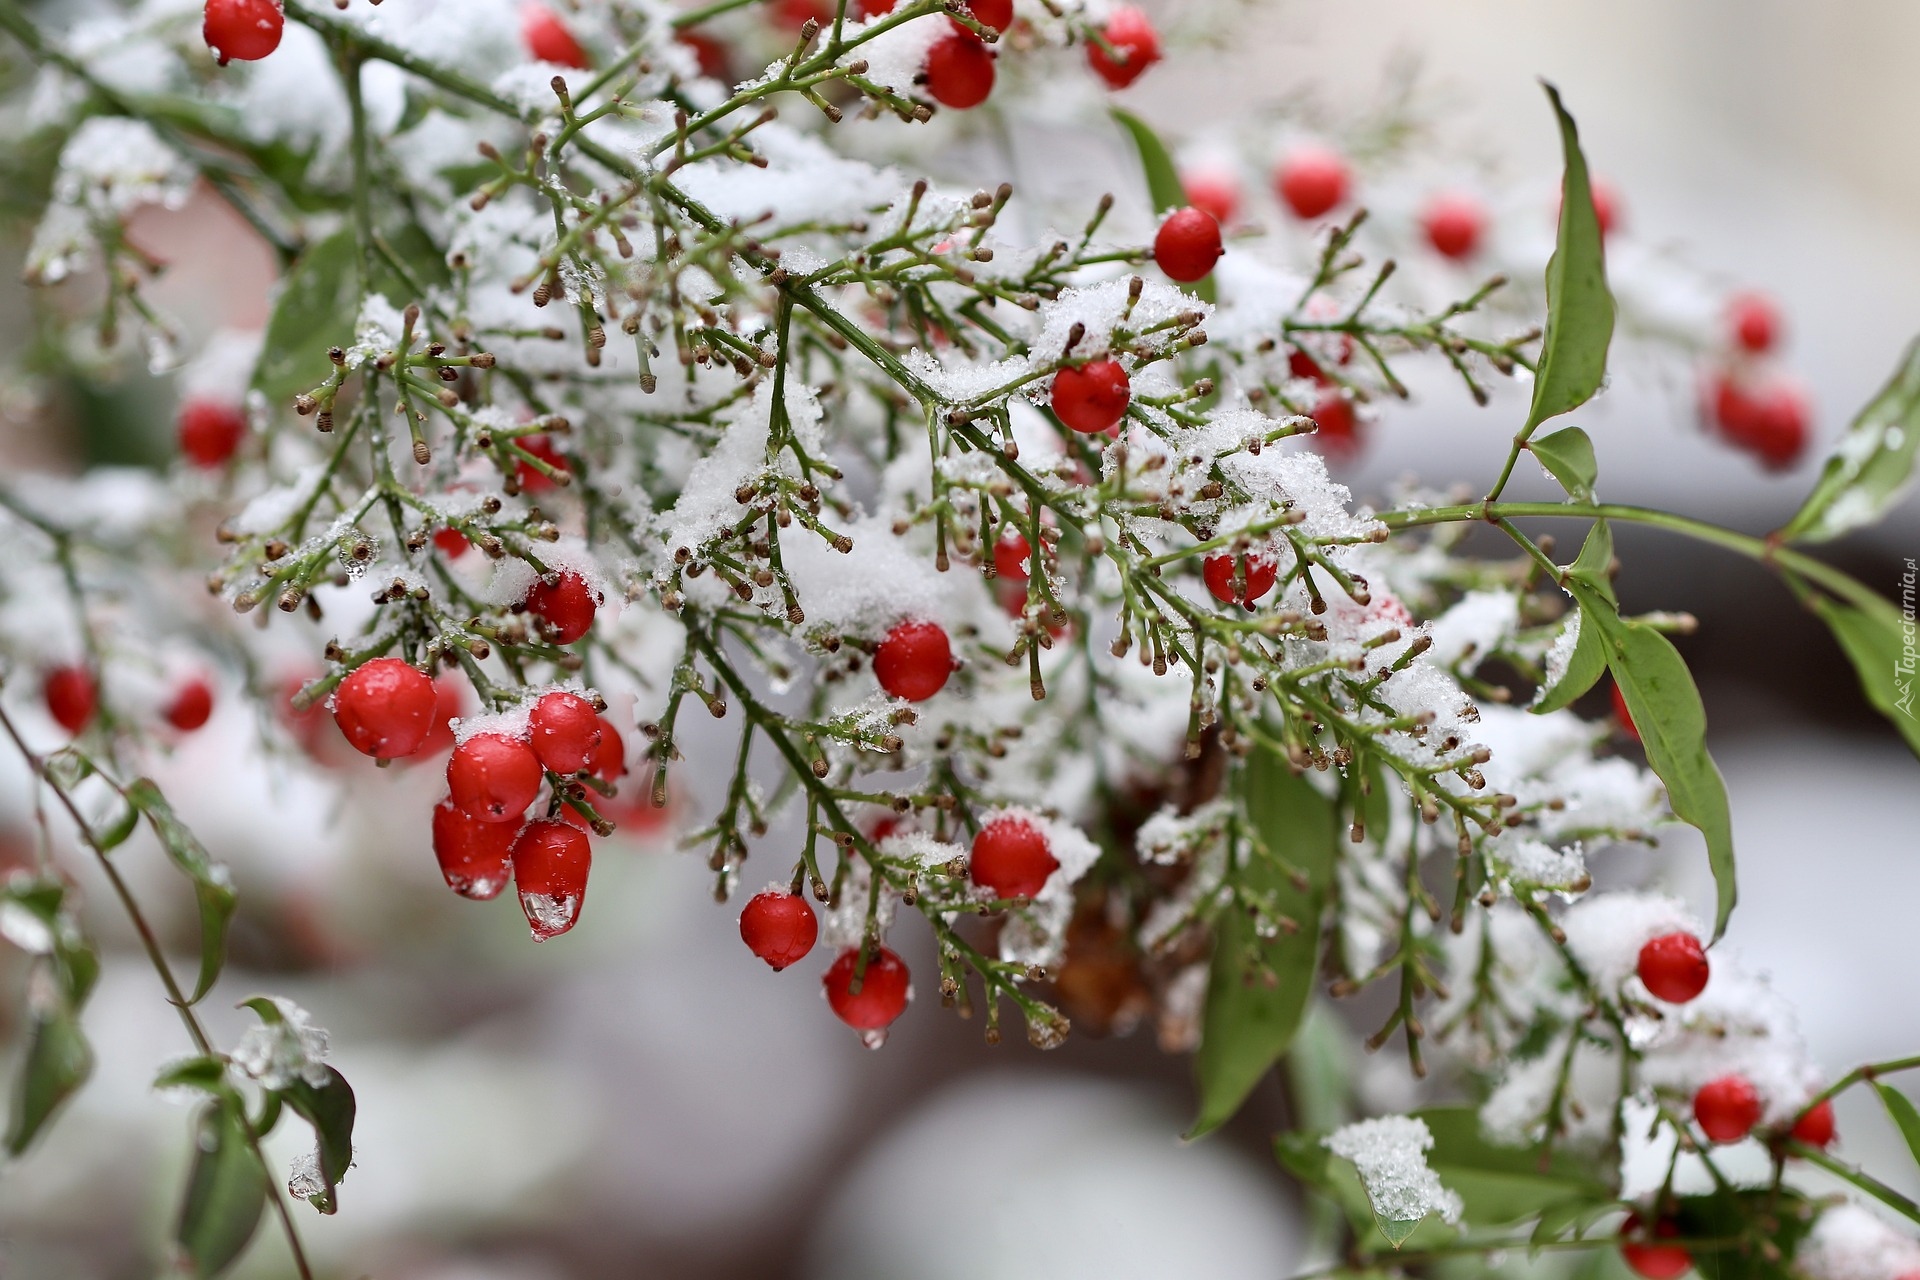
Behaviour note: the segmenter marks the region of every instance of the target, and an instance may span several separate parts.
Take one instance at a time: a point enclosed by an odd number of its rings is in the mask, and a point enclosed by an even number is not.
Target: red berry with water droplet
[[[1728,327],[1736,344],[1748,352],[1759,354],[1772,350],[1779,341],[1782,325],[1781,313],[1771,299],[1761,294],[1749,292],[1736,295],[1730,302],[1728,308]]]
[[[432,678],[398,658],[379,658],[362,665],[344,679],[336,691],[333,704],[335,721],[350,745],[364,754],[382,760],[407,756],[418,750],[434,726],[436,695]]]
[[[1224,603],[1240,604],[1251,610],[1256,601],[1273,588],[1277,580],[1277,567],[1272,560],[1246,555],[1219,555],[1207,557],[1203,563],[1203,576],[1207,586],[1216,599]]]
[[[814,911],[804,899],[796,894],[778,891],[767,891],[754,896],[746,905],[740,918],[740,935],[751,952],[778,972],[802,959],[811,951],[817,938],[818,924]]]
[[[973,883],[988,889],[1001,899],[1030,898],[1038,895],[1059,864],[1052,852],[1045,833],[1028,819],[1014,815],[1004,815],[988,821],[975,836],[969,861],[969,876]]]
[[[1622,1225],[1620,1251],[1626,1265],[1645,1280],[1676,1280],[1691,1268],[1691,1256],[1686,1248],[1676,1245],[1642,1242],[1633,1238],[1641,1233],[1642,1221],[1637,1213],[1630,1213]],[[1655,1240],[1680,1236],[1679,1224],[1664,1217],[1656,1223],[1651,1234]]]
[[[188,400],[181,410],[177,425],[177,438],[182,455],[195,466],[205,469],[219,468],[229,462],[237,451],[248,430],[247,419],[240,407],[215,401]]]
[[[882,1031],[901,1016],[911,996],[910,973],[904,962],[890,949],[882,947],[868,960],[856,991],[854,985],[861,952],[850,948],[839,956],[823,977],[823,984],[832,1011],[847,1025],[863,1032]]]
[[[521,6],[521,38],[529,54],[536,60],[585,70],[590,65],[584,51],[576,38],[560,18],[544,4],[529,1]]]
[[[281,43],[284,27],[284,15],[281,0],[207,0],[203,15],[203,38],[223,67],[233,60],[250,61],[262,59],[273,53]]]
[[[1707,985],[1710,975],[1710,965],[1704,949],[1698,938],[1687,932],[1674,932],[1656,937],[1646,943],[1639,952],[1637,967],[1638,976],[1651,994],[1668,1003],[1686,1003],[1697,997]]]
[[[1813,1147],[1824,1149],[1832,1143],[1836,1135],[1836,1126],[1834,1110],[1830,1099],[1823,1100],[1797,1117],[1790,1131],[1790,1136],[1795,1140]]]
[[[496,733],[480,733],[457,745],[449,760],[447,773],[450,794],[455,804],[478,821],[492,823],[518,822],[538,795],[544,776],[538,759],[528,743]]]
[[[541,697],[529,714],[530,743],[536,756],[545,768],[557,773],[570,774],[585,768],[593,759],[603,739],[602,720],[590,702],[574,693],[556,690]]]
[[[69,735],[78,736],[94,718],[98,705],[98,685],[92,673],[83,667],[70,665],[54,668],[46,673],[43,684],[43,697],[49,714]]]
[[[1350,180],[1347,164],[1340,155],[1323,147],[1309,146],[1294,151],[1281,162],[1275,173],[1275,187],[1280,197],[1298,218],[1305,220],[1318,218],[1340,205],[1346,197]]]
[[[441,800],[432,814],[431,831],[434,853],[446,883],[456,894],[476,900],[490,900],[498,895],[511,877],[511,854],[520,829],[514,824],[477,821],[450,798]]]
[[[1113,10],[1099,34],[1100,40],[1088,39],[1087,58],[1090,66],[1112,89],[1126,88],[1161,57],[1159,37],[1150,19],[1138,8],[1123,6]]]
[[[563,822],[543,820],[529,823],[514,843],[511,856],[516,889],[535,941],[544,941],[570,930],[577,923],[583,903],[591,864],[590,841],[585,833]]]
[[[910,620],[895,626],[879,644],[872,660],[876,678],[884,690],[893,696],[916,702],[931,698],[944,686],[952,670],[952,655],[949,636],[937,623]]]
[[[1075,367],[1061,368],[1053,379],[1051,395],[1053,412],[1070,429],[1085,434],[1097,434],[1112,428],[1124,417],[1131,398],[1129,374],[1120,363],[1111,359],[1100,359]]]
[[[1693,1103],[1695,1120],[1710,1141],[1717,1144],[1733,1143],[1745,1138],[1762,1119],[1763,1105],[1753,1085],[1743,1076],[1731,1074],[1706,1082],[1696,1093]]]
[[[962,110],[981,105],[990,95],[995,82],[995,56],[982,40],[969,29],[957,26],[954,31],[938,40],[928,51],[924,74],[926,91],[935,101],[952,109]]]
[[[1422,226],[1429,243],[1442,256],[1457,261],[1469,258],[1476,252],[1485,229],[1486,214],[1479,202],[1464,194],[1444,193],[1432,199],[1422,216]]]
[[[553,581],[537,580],[529,590],[525,602],[525,609],[545,619],[548,640],[560,645],[570,644],[580,639],[592,627],[599,600],[598,595],[582,576],[570,570],[561,570]]]
[[[180,686],[163,711],[164,718],[175,729],[181,732],[193,732],[204,726],[210,718],[213,710],[213,691],[209,681],[200,677],[193,677]]]
[[[1174,211],[1161,225],[1154,240],[1154,257],[1161,270],[1176,282],[1188,283],[1198,281],[1209,274],[1224,251],[1219,223],[1212,214],[1194,206]]]

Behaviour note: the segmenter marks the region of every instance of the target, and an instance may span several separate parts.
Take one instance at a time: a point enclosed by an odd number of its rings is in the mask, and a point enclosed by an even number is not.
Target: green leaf
[[[1617,613],[1618,600],[1612,582],[1612,565],[1614,558],[1614,544],[1610,526],[1605,519],[1596,519],[1591,527],[1579,553],[1567,570],[1569,576],[1579,581],[1602,597],[1611,607],[1611,611]]]
[[[1908,347],[1892,379],[1855,418],[1800,510],[1780,531],[1780,536],[1793,541],[1826,541],[1880,519],[1913,484],[1916,450],[1920,448],[1920,342],[1919,338]]]
[[[1607,353],[1614,326],[1614,304],[1606,279],[1603,242],[1575,122],[1563,107],[1557,88],[1545,83],[1560,129],[1565,164],[1556,249],[1546,268],[1547,321],[1535,378],[1533,400],[1522,436],[1529,436],[1540,423],[1581,406],[1599,390],[1606,371]]]
[[[1189,203],[1183,184],[1169,152],[1154,130],[1142,120],[1125,110],[1113,108],[1110,113],[1132,139],[1144,168],[1149,197],[1157,215],[1164,215]],[[1186,287],[1208,303],[1217,300],[1213,279],[1210,275]]]
[[[1902,1093],[1888,1085],[1876,1082],[1874,1086],[1891,1118],[1899,1129],[1916,1163],[1920,1165],[1920,1110]]]
[[[230,1096],[204,1106],[195,1120],[195,1150],[175,1234],[181,1258],[190,1275],[205,1278],[218,1276],[244,1252],[256,1229],[269,1193],[268,1176],[254,1146],[237,1098]]]
[[[1543,715],[1565,708],[1592,688],[1606,669],[1606,653],[1599,628],[1586,625],[1584,612],[1576,606],[1567,616],[1564,626],[1579,628],[1574,649],[1560,678],[1549,686],[1543,687],[1529,709],[1534,713]]]
[[[191,830],[180,821],[155,783],[142,777],[127,789],[128,800],[144,814],[170,859],[193,883],[201,926],[200,972],[190,1003],[198,1003],[217,981],[225,959],[227,929],[237,904],[228,868],[214,860]]]
[[[1258,1082],[1289,1048],[1299,1027],[1313,989],[1320,949],[1321,920],[1337,851],[1337,823],[1332,804],[1274,752],[1261,747],[1250,756],[1241,778],[1248,819],[1274,858],[1251,857],[1241,870],[1239,884],[1300,925],[1297,931],[1268,940],[1259,937],[1247,913],[1231,905],[1219,914],[1200,1046],[1195,1061],[1200,1110],[1186,1137],[1193,1139],[1212,1131],[1234,1114]],[[1302,870],[1310,882],[1303,892],[1275,858]],[[1264,982],[1263,965],[1277,981]]]
[[[1376,1225],[1395,1250],[1399,1249],[1422,1223],[1426,1218],[1407,1221],[1386,1218],[1376,1213],[1375,1218]]]
[[[156,1076],[153,1085],[155,1089],[189,1088],[212,1094],[223,1092],[226,1080],[226,1064],[221,1058],[207,1056],[197,1056],[179,1060],[165,1065]]]
[[[1437,1107],[1413,1113],[1428,1124],[1435,1140],[1427,1162],[1446,1187],[1462,1197],[1464,1220],[1476,1226],[1503,1225],[1529,1219],[1569,1200],[1585,1205],[1610,1203],[1613,1197],[1605,1184],[1593,1174],[1592,1165],[1554,1152],[1543,1159],[1539,1147],[1501,1147],[1483,1139],[1477,1110],[1469,1107]]]
[[[1920,726],[1915,701],[1915,665],[1903,616],[1889,603],[1878,600],[1866,607],[1815,596],[1810,605],[1828,625],[1856,671],[1867,700],[1897,728],[1915,754],[1920,754]]]
[[[1703,833],[1717,892],[1714,940],[1723,933],[1736,900],[1735,868],[1729,807],[1724,783],[1705,746],[1706,713],[1690,672],[1677,649],[1662,633],[1644,624],[1620,618],[1613,608],[1583,582],[1575,582],[1572,587],[1585,613],[1585,625],[1597,626],[1605,643],[1608,666],[1623,695],[1651,767],[1664,783],[1673,813]]]
[[[33,1013],[27,1033],[27,1047],[16,1082],[5,1140],[7,1154],[17,1157],[25,1151],[61,1107],[90,1077],[95,1058],[82,1032],[76,1011],[62,998],[57,997]]]
[[[286,405],[296,396],[319,385],[332,372],[327,353],[330,346],[351,346],[360,303],[357,279],[357,249],[351,228],[344,228],[306,248],[281,283],[266,330],[261,355],[254,374],[253,387],[276,405]]]
[[[1597,462],[1591,441],[1586,432],[1578,427],[1569,427],[1531,442],[1527,446],[1540,462],[1559,481],[1573,501],[1593,502],[1597,471]]]
[[[128,803],[109,825],[91,830],[91,840],[101,852],[109,852],[125,842],[137,827],[140,813],[137,807]]]
[[[1541,1246],[1560,1239],[1571,1233],[1578,1240],[1594,1222],[1620,1208],[1619,1202],[1611,1199],[1593,1200],[1582,1194],[1547,1206],[1541,1211],[1530,1239],[1529,1256],[1536,1256]]]
[[[304,1080],[295,1080],[291,1086],[278,1092],[285,1103],[313,1127],[316,1137],[319,1170],[326,1190],[308,1198],[323,1215],[337,1212],[337,1187],[344,1178],[353,1160],[352,1137],[356,1114],[356,1100],[350,1085],[336,1069],[325,1067],[328,1078],[324,1085],[316,1087]]]

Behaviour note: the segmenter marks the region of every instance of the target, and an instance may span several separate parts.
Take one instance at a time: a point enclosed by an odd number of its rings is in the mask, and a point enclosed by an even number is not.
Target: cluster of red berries
[[[1771,472],[1789,469],[1804,455],[1811,436],[1811,410],[1804,393],[1799,387],[1770,368],[1768,359],[1780,347],[1784,326],[1777,307],[1763,295],[1748,293],[1733,298],[1727,315],[1728,353],[1707,375],[1700,408],[1709,428],[1734,446],[1754,455]]]
[[[42,697],[49,716],[70,736],[78,737],[92,722],[99,710],[99,687],[93,672],[84,666],[63,665],[49,669],[42,678]],[[177,732],[188,733],[202,728],[211,717],[214,699],[212,685],[205,677],[193,675],[181,682],[161,711],[162,718]]]

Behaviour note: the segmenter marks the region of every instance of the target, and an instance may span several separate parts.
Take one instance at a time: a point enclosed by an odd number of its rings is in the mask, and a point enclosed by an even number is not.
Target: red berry
[[[1112,89],[1126,88],[1161,57],[1159,37],[1147,15],[1137,8],[1123,6],[1112,11],[1097,40],[1088,39],[1087,56],[1090,66]]]
[[[1222,226],[1232,223],[1238,211],[1240,195],[1237,181],[1231,173],[1204,170],[1181,174],[1181,178],[1188,202],[1194,207],[1210,214]]]
[[[1733,1143],[1745,1138],[1761,1120],[1763,1112],[1761,1100],[1751,1083],[1740,1075],[1732,1074],[1709,1081],[1697,1091],[1693,1102],[1694,1116],[1701,1129],[1711,1142],[1719,1144]]]
[[[924,75],[928,94],[944,106],[955,109],[967,109],[980,105],[991,93],[995,79],[995,55],[978,36],[964,28],[958,28],[936,42],[928,51]]]
[[[458,559],[470,549],[471,544],[464,534],[455,528],[447,527],[436,531],[431,537],[436,548],[450,560]]]
[[[939,692],[952,671],[952,653],[948,635],[937,623],[922,621],[910,621],[896,625],[878,645],[873,658],[874,673],[882,688],[891,695],[913,702],[924,701]]]
[[[1622,691],[1616,682],[1611,689],[1612,708],[1614,716],[1622,730],[1636,742],[1640,741],[1640,735],[1628,708]]]
[[[728,47],[721,41],[700,31],[684,30],[676,33],[675,38],[679,43],[693,51],[701,75],[725,82],[732,81]]]
[[[457,745],[449,760],[447,773],[450,795],[457,806],[482,823],[518,822],[538,794],[544,776],[538,759],[527,743],[495,733],[481,733]]]
[[[1003,33],[1012,25],[1014,18],[1013,0],[967,0],[974,19],[983,25]]]
[[[92,673],[81,666],[61,666],[48,671],[44,678],[43,693],[45,704],[52,718],[70,735],[78,736],[93,719],[98,707],[98,686]]]
[[[1030,563],[1031,549],[1028,539],[1018,531],[1009,528],[1000,537],[994,546],[994,560],[996,576],[1000,579],[1017,582],[1025,582],[1030,577],[1031,569]]]
[[[531,57],[539,61],[553,63],[579,69],[585,69],[590,65],[584,51],[572,33],[559,17],[543,4],[529,1],[521,6],[521,31],[523,43]]]
[[[542,696],[531,711],[529,722],[532,749],[543,767],[556,773],[571,774],[583,769],[593,760],[602,740],[601,720],[591,703],[571,692],[557,691]]]
[[[284,14],[280,0],[206,0],[203,19],[203,38],[222,66],[235,59],[249,61],[262,59],[273,53],[281,42],[284,24]]]
[[[1486,215],[1479,203],[1469,196],[1455,193],[1436,196],[1427,207],[1422,218],[1422,225],[1428,240],[1436,252],[1450,259],[1461,260],[1472,256],[1477,249],[1485,227]]]
[[[519,830],[517,825],[478,821],[448,798],[439,802],[432,815],[431,830],[434,853],[447,885],[456,893],[475,900],[490,900],[499,894],[511,876],[511,855]]]
[[[882,946],[867,962],[858,990],[854,990],[854,980],[860,957],[858,949],[849,949],[839,956],[823,977],[823,984],[832,1011],[844,1022],[858,1031],[871,1032],[884,1030],[902,1014],[911,996],[910,975],[907,966],[894,952]]]
[[[235,454],[248,429],[246,417],[238,406],[207,400],[190,400],[182,407],[177,426],[178,443],[182,454],[194,465],[204,469],[214,469],[225,465]]]
[[[773,19],[778,26],[789,30],[798,31],[810,19],[825,27],[831,25],[834,17],[834,7],[824,0],[776,0],[773,9]]]
[[[1251,610],[1257,600],[1273,588],[1277,579],[1277,567],[1271,560],[1242,555],[1214,555],[1203,560],[1203,577],[1211,593],[1222,603],[1241,604]]]
[[[1154,240],[1154,258],[1164,273],[1175,281],[1186,283],[1197,281],[1209,274],[1224,251],[1219,223],[1212,214],[1194,206],[1176,210],[1161,225]]]
[[[514,843],[511,856],[518,895],[535,941],[544,941],[570,930],[577,922],[583,904],[591,862],[590,843],[586,834],[563,822],[542,820],[529,823]]]
[[[181,732],[192,732],[204,726],[211,717],[213,706],[213,691],[208,681],[196,676],[180,686],[163,712],[163,716],[172,727]]]
[[[857,6],[860,17],[864,19],[872,19],[892,12],[898,0],[858,0]]]
[[[1308,146],[1296,150],[1282,161],[1275,173],[1276,191],[1298,218],[1305,220],[1315,219],[1334,209],[1345,199],[1349,183],[1349,172],[1345,161],[1340,155],[1322,147]]]
[[[597,595],[582,576],[569,570],[562,570],[554,582],[536,581],[527,594],[525,607],[545,620],[549,640],[558,645],[571,644],[585,635],[593,623],[598,603]]]
[[[433,728],[437,695],[431,678],[398,658],[379,658],[364,664],[345,678],[336,692],[333,704],[335,721],[351,746],[364,754],[380,759],[409,756],[418,750]]]
[[[1053,855],[1044,833],[1026,818],[1004,815],[990,820],[974,837],[969,865],[969,874],[973,883],[989,889],[1000,899],[1031,898],[1037,896],[1059,864]]]
[[[1768,352],[1777,344],[1782,326],[1781,316],[1775,304],[1765,295],[1750,292],[1737,295],[1730,301],[1728,312],[1729,328],[1736,343],[1745,350],[1756,354]]]
[[[1604,238],[1621,222],[1621,203],[1616,193],[1610,185],[1594,180],[1590,184],[1590,190],[1600,231]]]
[[[1630,1213],[1622,1226],[1620,1250],[1623,1260],[1630,1269],[1646,1280],[1676,1280],[1690,1269],[1692,1264],[1688,1250],[1682,1246],[1628,1242],[1628,1238],[1641,1231],[1642,1221],[1637,1213]],[[1678,1223],[1664,1218],[1655,1224],[1652,1234],[1655,1238],[1673,1238],[1680,1234]]]
[[[751,951],[778,972],[802,959],[811,951],[817,938],[818,926],[814,911],[800,895],[778,891],[767,891],[754,896],[746,905],[740,918],[741,937]]]
[[[1835,1116],[1831,1100],[1823,1100],[1797,1118],[1790,1131],[1790,1136],[1795,1140],[1810,1146],[1824,1149],[1832,1142],[1836,1134]]]
[[[449,672],[435,679],[435,706],[432,727],[418,750],[413,754],[417,757],[435,755],[454,746],[455,738],[452,721],[466,713],[465,680]]]
[[[1076,368],[1070,367],[1059,369],[1052,384],[1052,407],[1061,422],[1076,432],[1094,435],[1114,427],[1124,416],[1130,401],[1130,378],[1124,367],[1113,359],[1099,359]]]
[[[1675,932],[1656,937],[1646,943],[1639,952],[1637,974],[1650,993],[1660,1000],[1676,1004],[1690,1002],[1703,991],[1710,977],[1710,964],[1699,939],[1689,932]]]
[[[587,767],[594,777],[611,785],[628,772],[625,760],[625,747],[623,739],[613,724],[603,716],[597,720],[599,734]]]
[[[1766,470],[1779,471],[1790,469],[1803,455],[1810,439],[1810,412],[1802,392],[1789,384],[1776,382],[1763,388],[1755,402],[1755,410],[1744,444],[1759,457]]]
[[[1314,403],[1311,414],[1319,429],[1311,439],[1320,451],[1338,460],[1351,460],[1360,450],[1359,424],[1352,402],[1336,389],[1330,389]]]
[[[1325,384],[1331,381],[1317,361],[1303,348],[1295,347],[1288,353],[1289,372],[1292,377],[1306,379]]]
[[[561,473],[571,473],[570,465],[548,435],[536,434],[520,438],[516,443],[523,451]],[[515,468],[515,476],[518,487],[524,493],[537,493],[549,490],[556,486],[556,481],[525,459],[518,459]]]

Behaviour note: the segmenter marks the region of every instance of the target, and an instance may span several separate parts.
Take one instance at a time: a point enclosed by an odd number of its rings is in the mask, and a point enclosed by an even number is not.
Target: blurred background
[[[581,930],[547,947],[529,947],[509,898],[478,907],[443,897],[421,841],[438,771],[395,769],[366,781],[375,802],[343,804],[333,781],[268,758],[230,767],[255,725],[230,699],[160,775],[186,816],[272,914],[246,918],[222,992],[288,994],[334,1034],[335,1060],[360,1095],[358,1158],[336,1219],[301,1218],[305,1238],[328,1274],[399,1280],[553,1280],[637,1276],[890,1280],[1286,1276],[1309,1259],[1307,1214],[1267,1153],[1286,1101],[1272,1080],[1229,1130],[1192,1147],[1177,1142],[1191,1106],[1185,1058],[1160,1054],[1149,1035],[1071,1041],[1044,1057],[1016,1039],[992,1049],[925,991],[880,1054],[865,1051],[819,1002],[815,960],[775,977],[738,943],[734,907],[713,907],[704,862],[660,839],[607,847]],[[1589,160],[1623,202],[1622,252],[1655,287],[1664,255],[1706,280],[1772,294],[1788,318],[1787,362],[1814,402],[1816,445],[1798,470],[1771,476],[1697,429],[1690,367],[1621,383],[1578,418],[1600,445],[1603,497],[1673,507],[1759,533],[1777,526],[1801,500],[1832,437],[1883,382],[1920,320],[1920,81],[1906,73],[1920,41],[1920,8],[1899,0],[1559,0],[1250,1],[1230,7],[1230,41],[1188,44],[1128,93],[1129,105],[1177,138],[1282,107],[1352,121],[1406,95],[1432,110],[1437,154],[1484,158],[1549,221],[1559,150],[1535,77],[1554,80],[1579,118]],[[1728,939],[1796,1004],[1817,1060],[1829,1071],[1920,1048],[1910,919],[1920,882],[1920,767],[1868,708],[1826,634],[1762,571],[1697,546],[1621,529],[1622,595],[1628,609],[1687,608],[1702,624],[1683,646],[1699,677],[1733,800],[1743,902]],[[185,1047],[149,971],[119,951],[85,1017],[102,1067],[46,1143],[0,1176],[0,1276],[66,1279],[146,1275],[184,1166],[185,1110],[151,1095],[153,1068]],[[1383,415],[1347,481],[1375,500],[1406,473],[1432,484],[1485,483],[1524,408],[1510,392],[1482,411],[1438,377]],[[204,330],[260,324],[271,259],[205,200],[143,227],[142,244],[165,259],[219,261],[217,274],[176,273],[154,298]],[[70,469],[101,450],[89,424],[169,415],[167,387],[138,377],[67,408],[68,439],[0,403],[0,467]],[[1920,556],[1920,508],[1910,501],[1892,522],[1833,549],[1842,566],[1892,596],[1905,557]],[[1609,874],[1660,879],[1697,903],[1708,899],[1703,858],[1678,834],[1651,865],[1614,866]],[[1897,1170],[1899,1142],[1873,1110],[1842,1105],[1839,1123],[1849,1159]],[[0,347],[29,341],[23,286],[0,272]],[[1363,1094],[1388,1107],[1402,1099],[1401,1061],[1355,1062]],[[178,896],[150,849],[129,865],[147,897]],[[286,1275],[281,1246],[265,1230],[242,1275]],[[164,429],[149,454],[113,433],[114,461],[163,460]],[[698,770],[686,770],[685,812],[709,811]],[[915,970],[932,972],[925,938],[902,931]],[[1148,5],[1176,33],[1194,10]],[[290,1159],[304,1131],[287,1125],[273,1153]],[[94,912],[105,942],[125,947],[106,911]],[[244,1021],[211,1008],[227,1044]]]

